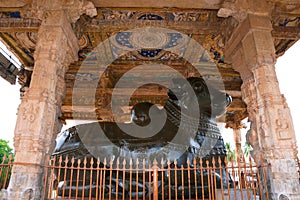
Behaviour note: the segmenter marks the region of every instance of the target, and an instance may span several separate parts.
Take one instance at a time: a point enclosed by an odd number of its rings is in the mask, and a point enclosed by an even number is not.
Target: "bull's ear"
[[[227,108],[231,105],[232,101],[232,97],[228,94],[226,92],[226,108]]]

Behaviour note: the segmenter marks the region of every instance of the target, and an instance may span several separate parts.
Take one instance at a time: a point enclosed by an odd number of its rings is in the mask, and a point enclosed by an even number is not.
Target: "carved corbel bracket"
[[[85,0],[63,0],[65,1],[57,0],[52,1],[46,0],[33,0],[31,4],[23,8],[22,12],[21,13],[23,17],[32,18],[37,18],[41,20],[45,20],[46,17],[47,19],[47,11],[62,10],[64,10],[67,14],[68,19],[70,23],[74,23],[79,19],[81,15],[85,14],[91,17],[93,17],[97,15],[97,11],[94,5],[91,1]]]
[[[266,0],[254,0],[250,1],[244,0],[225,0],[222,5],[218,12],[217,16],[226,18],[231,17],[235,18],[237,21],[241,22],[245,20],[248,14],[253,14],[262,15],[266,16],[271,14],[273,9],[274,9],[274,3]]]
[[[222,5],[217,14],[218,17],[229,18],[227,17],[232,17],[236,19],[237,21],[242,22],[246,17],[247,16],[248,4],[246,1],[242,0],[225,0]]]
[[[240,121],[244,118],[241,116],[240,117],[238,113],[234,114],[227,114],[226,119],[226,124],[225,126],[226,128],[237,129],[247,128],[247,126],[243,123]]]
[[[239,62],[236,66],[243,64],[242,68],[246,67],[252,68],[256,64],[260,65],[266,63],[274,63],[275,58],[274,44],[272,40],[271,32],[273,28],[271,21],[271,14],[274,8],[274,3],[263,0],[255,0],[251,1],[241,0],[225,0],[217,14],[220,17],[229,18],[224,22],[225,38],[226,38],[225,45],[225,62],[231,63],[239,57]],[[265,52],[265,50],[274,51],[270,53],[269,57]],[[257,47],[253,46],[254,43]]]

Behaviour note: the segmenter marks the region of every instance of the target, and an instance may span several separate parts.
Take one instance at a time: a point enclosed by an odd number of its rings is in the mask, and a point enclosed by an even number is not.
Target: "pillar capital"
[[[272,65],[276,62],[275,49],[272,37],[271,31],[273,30],[270,17],[268,16],[257,15],[250,13],[248,13],[245,19],[241,22],[240,22],[226,42],[225,51],[225,58],[227,62],[232,63],[233,68],[241,73],[242,78],[246,80],[248,76],[251,76],[251,72],[253,68],[264,65]]]
[[[223,18],[231,17],[235,18],[237,21],[241,22],[245,20],[248,14],[252,14],[264,16],[270,15],[274,7],[274,2],[272,2],[265,0],[254,0],[250,1],[244,0],[224,0],[222,5],[217,14],[220,17],[225,17]]]
[[[61,10],[54,10],[47,12],[47,17],[43,20],[38,32],[38,39],[34,56],[35,60],[42,59],[47,59],[54,62],[69,63],[73,62],[77,60],[79,47],[78,44],[77,39],[74,33],[69,20],[67,19],[67,15],[65,11]],[[59,54],[56,55],[55,51],[67,51],[66,54],[67,56],[63,59],[59,57]],[[61,40],[61,44],[57,43],[58,40]],[[62,50],[58,49],[61,48]]]
[[[238,119],[237,121],[235,120],[232,121],[233,120],[228,121],[226,124],[226,128],[237,129],[247,128],[246,127],[246,125],[240,121]]]
[[[61,37],[65,37],[61,40],[67,41],[65,45],[67,52],[65,59],[59,62],[66,63],[70,63],[77,60],[78,54],[79,49],[77,39],[70,24],[77,21],[82,14],[85,14],[91,17],[96,16],[97,12],[95,7],[93,3],[87,0],[69,0],[65,1],[57,0],[33,0],[27,9],[25,8],[22,13],[28,17],[40,19],[42,22],[38,34],[38,39],[34,56],[36,61],[38,56],[49,56],[51,60],[55,61],[56,59],[60,59],[52,53],[56,51],[57,45],[54,41]]]
[[[59,0],[33,0],[31,4],[29,5],[24,9],[23,8],[22,14],[27,17],[33,18],[37,18],[43,21],[47,19],[50,13],[54,11],[64,11],[70,23],[73,23],[77,21],[81,15],[85,14],[91,17],[93,17],[97,15],[97,11],[94,5],[91,1],[85,0],[67,0],[63,1]]]
[[[243,156],[242,146],[241,142],[242,142],[241,130],[242,128],[246,128],[246,125],[239,120],[237,120],[233,119],[226,123],[226,128],[229,128],[233,129],[233,133],[234,139],[235,148],[237,155],[237,159],[242,160]]]
[[[226,114],[226,122],[225,127],[227,128],[236,129],[240,129],[245,128],[247,127],[245,123],[242,122],[242,121],[245,117],[245,113],[241,112],[230,113],[230,112]]]

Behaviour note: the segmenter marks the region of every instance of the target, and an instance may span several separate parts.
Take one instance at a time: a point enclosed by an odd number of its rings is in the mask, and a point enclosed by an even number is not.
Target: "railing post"
[[[153,200],[158,200],[158,168],[159,170],[158,164],[156,160],[156,158],[153,162],[153,167],[152,165],[153,173]]]

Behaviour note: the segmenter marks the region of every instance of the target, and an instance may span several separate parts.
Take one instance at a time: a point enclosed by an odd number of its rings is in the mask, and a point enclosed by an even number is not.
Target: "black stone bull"
[[[61,133],[57,140],[57,144],[52,156],[75,157],[75,167],[78,159],[88,158],[87,168],[91,158],[102,158],[100,167],[104,167],[103,158],[106,157],[108,161],[112,159],[114,168],[118,157],[120,161],[126,160],[129,164],[129,158],[134,161],[138,160],[140,164],[146,161],[146,166],[150,166],[154,159],[160,160],[162,159],[171,161],[171,166],[174,167],[174,159],[177,163],[177,167],[187,167],[187,159],[191,160],[190,167],[194,167],[192,162],[194,158],[203,158],[203,168],[208,160],[210,167],[213,156],[217,162],[220,156],[223,167],[226,154],[224,143],[215,121],[216,117],[224,113],[227,106],[231,103],[231,99],[228,95],[213,88],[208,88],[205,82],[202,78],[188,78],[187,80],[183,79],[174,79],[168,93],[169,99],[162,110],[150,103],[140,103],[135,105],[132,110],[132,119],[131,123],[99,122],[75,126]],[[144,191],[147,195],[151,194],[149,175],[145,180],[147,184],[145,185],[140,181],[133,179],[130,184],[129,180],[125,180],[125,185],[121,179],[117,180],[115,172],[104,177],[106,184],[104,189],[109,190],[110,177],[112,182],[111,194],[116,196],[116,183],[119,183],[119,197],[123,195],[129,197],[129,184],[133,188],[138,187],[138,192],[134,189],[130,196],[134,197],[137,196],[142,197]],[[70,188],[73,195],[75,192],[75,186],[79,185],[78,196],[85,190],[86,197],[89,195],[88,189],[92,188],[94,197],[96,189],[96,174],[91,175],[92,179],[91,181],[89,171],[87,169],[85,177],[81,176],[79,183],[72,183],[73,187],[69,187],[70,183],[67,181],[64,184],[64,194],[68,195]],[[202,196],[202,186],[205,192],[204,196],[207,197],[208,193],[208,171],[191,171],[190,177],[197,176],[198,197]],[[225,170],[216,170],[215,173],[217,188],[221,188],[221,181],[224,188],[228,187],[228,183]],[[173,178],[171,181],[171,196],[174,197],[175,193],[174,185],[181,185],[181,176],[183,175],[187,181],[187,174],[178,172],[178,184]],[[183,192],[187,198],[195,195],[195,184],[192,179],[190,183],[192,190]],[[174,176],[174,171],[168,173],[164,173],[166,181],[162,181],[162,177],[160,175],[159,182],[161,188],[163,182],[165,184],[164,188],[168,188],[167,176]],[[178,197],[182,194],[180,190],[185,190],[185,187],[177,187]],[[66,171],[66,181],[71,176],[70,171]],[[61,172],[59,181],[63,181],[64,172]],[[73,170],[73,177],[76,176],[77,171]],[[118,177],[123,177],[122,172],[119,172]],[[165,197],[169,195],[168,190],[166,190]],[[84,180],[85,188],[81,187]],[[107,163],[105,167],[110,167]],[[202,179],[204,184],[200,184]],[[125,194],[122,193],[124,187]],[[96,167],[96,161],[93,167]],[[142,180],[141,176],[138,180]]]

